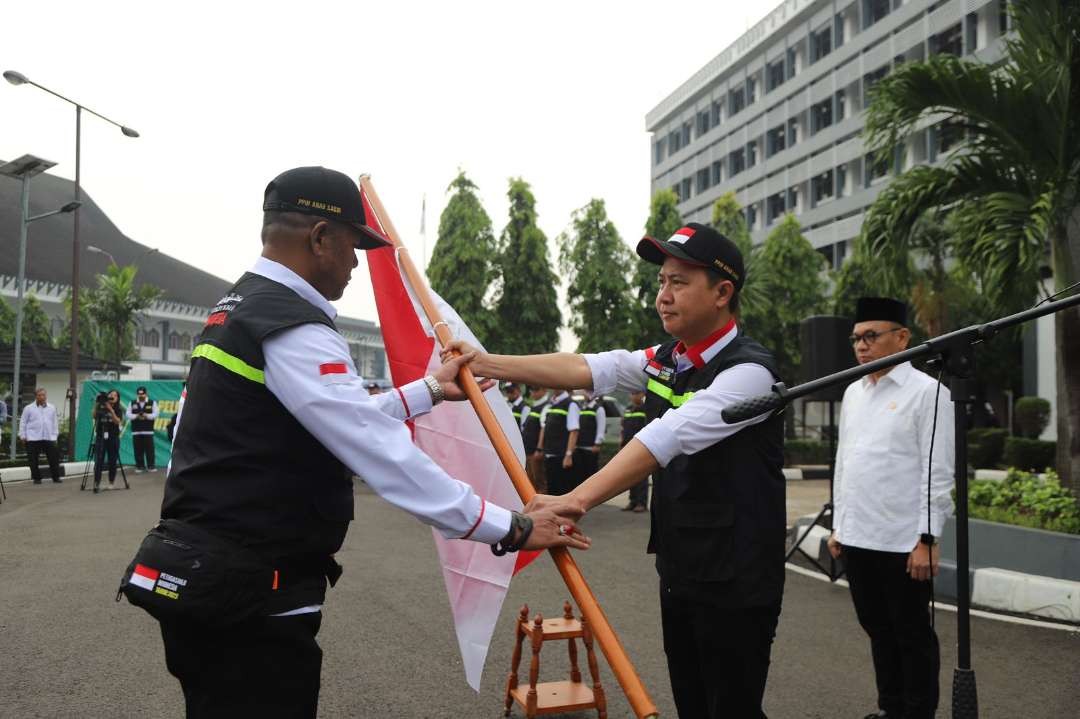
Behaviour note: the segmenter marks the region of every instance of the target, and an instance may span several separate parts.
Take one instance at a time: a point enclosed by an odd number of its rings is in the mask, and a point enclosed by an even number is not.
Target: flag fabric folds
[[[468,684],[478,691],[488,648],[512,575],[535,557],[535,552],[495,557],[487,545],[471,541],[447,540],[432,530],[442,568]],[[412,422],[415,443],[451,476],[472,486],[478,495],[507,509],[520,510],[522,503],[469,402],[446,403]],[[396,248],[388,247],[366,253],[391,375],[396,387],[434,372],[441,364],[433,330],[398,266]],[[509,406],[494,386],[484,394],[521,462],[524,466],[524,448]],[[432,291],[432,296],[453,336],[479,347],[479,342],[455,311]],[[365,200],[365,215],[377,219]]]

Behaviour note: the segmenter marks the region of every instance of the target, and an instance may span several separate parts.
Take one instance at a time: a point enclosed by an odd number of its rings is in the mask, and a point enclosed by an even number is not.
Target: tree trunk
[[[1074,307],[1057,314],[1055,318],[1057,427],[1056,465],[1063,485],[1072,489],[1075,495],[1080,499],[1080,308]],[[1055,284],[1059,291],[1079,280],[1076,271],[1080,265],[1080,224],[1076,223],[1080,211],[1075,211],[1068,220],[1055,228],[1052,242]]]

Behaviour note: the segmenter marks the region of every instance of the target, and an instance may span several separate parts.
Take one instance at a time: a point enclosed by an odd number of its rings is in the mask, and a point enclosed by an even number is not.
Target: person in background
[[[373,396],[381,394],[383,391],[381,387],[378,382],[372,381],[367,382],[363,385],[369,396]]]
[[[41,484],[42,479],[39,467],[39,455],[44,452],[48,461],[52,482],[62,483],[59,472],[59,456],[57,448],[58,426],[56,409],[52,404],[47,402],[47,394],[44,388],[38,387],[35,393],[35,401],[24,408],[19,425],[19,436],[26,445],[33,484]]]
[[[529,407],[522,395],[520,387],[517,383],[503,383],[501,388],[504,393],[506,398],[510,405],[512,414],[518,425],[519,430],[524,434],[525,423],[529,414]]]
[[[523,417],[522,428],[522,435],[526,459],[526,469],[532,483],[537,492],[547,492],[547,483],[544,471],[544,458],[539,443],[542,428],[541,421],[542,412],[549,402],[549,395],[546,388],[531,386],[527,388],[529,399],[528,415]]]
[[[638,391],[630,393],[630,404],[622,417],[620,447],[625,447],[630,441],[648,423],[644,405],[646,393]],[[646,477],[629,489],[629,501],[622,511],[632,511],[638,513],[645,513],[648,508],[649,477]]]
[[[154,437],[155,432],[154,425],[158,415],[158,407],[156,401],[148,397],[146,386],[139,386],[136,391],[136,399],[129,405],[126,415],[130,423],[136,468],[136,473],[142,473],[146,471],[156,471]]]
[[[575,449],[573,486],[575,487],[597,471],[606,427],[606,411],[603,404],[603,398],[586,389],[582,391],[584,400],[581,404],[578,441]]]
[[[544,470],[549,494],[557,496],[565,494],[576,486],[573,462],[580,426],[580,408],[568,392],[564,390],[552,398],[541,413],[541,430],[539,443],[544,459]]]
[[[105,490],[113,490],[119,458],[119,438],[123,422],[121,418],[126,412],[120,402],[118,390],[108,390],[105,400],[98,403],[94,411],[94,417],[96,429],[96,441],[93,492],[99,493],[103,466],[108,463],[108,483]]]

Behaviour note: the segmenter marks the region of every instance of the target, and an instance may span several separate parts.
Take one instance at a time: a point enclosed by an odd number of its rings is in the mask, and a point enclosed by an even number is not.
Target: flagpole
[[[566,548],[558,547],[549,550],[557,567],[616,677],[638,719],[647,719],[660,716],[626,652],[576,563]],[[527,504],[535,494],[535,490],[469,368],[462,367],[458,379],[522,501]],[[441,345],[446,346],[453,338],[418,271],[379,198],[368,175],[360,177],[360,186],[385,233],[398,252],[399,263]]]

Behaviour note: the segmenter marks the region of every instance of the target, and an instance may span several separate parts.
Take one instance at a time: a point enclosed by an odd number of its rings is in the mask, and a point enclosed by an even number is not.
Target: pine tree
[[[51,321],[34,294],[24,296],[22,331],[21,340],[24,346],[28,344],[33,344],[45,347],[53,347],[53,339],[51,333]]]
[[[573,213],[570,230],[561,234],[558,240],[560,250],[559,265],[568,282],[567,298],[571,311],[569,326],[578,338],[577,352],[596,352],[630,345],[633,339],[633,298],[626,270],[632,266],[631,253],[608,218],[603,200],[594,199]]]
[[[636,348],[647,347],[664,340],[666,335],[655,307],[655,300],[658,289],[657,281],[658,267],[637,257],[632,285],[636,301],[634,309],[634,334],[631,345]],[[678,197],[672,189],[664,189],[655,193],[650,203],[650,213],[645,226],[646,235],[665,241],[684,224],[677,207]]]
[[[534,196],[528,183],[519,178],[509,180],[509,220],[500,237],[497,256],[499,280],[494,314],[498,327],[489,335],[489,350],[503,354],[533,354],[553,352],[558,348],[558,330],[562,321],[557,302],[557,277],[551,268],[546,237],[537,225]]]
[[[437,240],[427,270],[432,289],[454,308],[482,343],[488,343],[493,322],[491,313],[485,302],[492,278],[495,243],[491,222],[476,193],[477,186],[462,172],[447,187],[453,194],[441,215]]]

